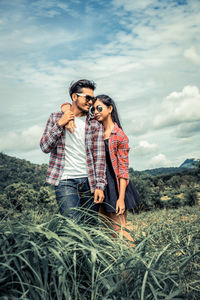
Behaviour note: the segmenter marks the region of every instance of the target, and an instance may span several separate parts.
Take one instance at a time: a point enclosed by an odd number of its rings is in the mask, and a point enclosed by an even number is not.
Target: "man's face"
[[[76,93],[74,97],[74,101],[76,104],[78,109],[83,112],[87,113],[88,112],[90,107],[91,107],[93,103],[94,93],[92,89],[86,88],[82,88],[82,91],[78,93]]]

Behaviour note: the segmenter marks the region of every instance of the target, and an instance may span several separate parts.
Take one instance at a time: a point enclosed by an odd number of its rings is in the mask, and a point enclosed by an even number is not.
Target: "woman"
[[[123,131],[120,123],[116,106],[113,100],[108,95],[100,95],[95,98],[95,101],[90,112],[97,120],[103,124],[104,128],[104,136],[106,155],[106,161],[107,165],[106,174],[108,183],[104,191],[105,197],[100,209],[100,212],[103,216],[104,221],[117,233],[122,233],[130,242],[134,241],[129,233],[126,229],[127,210],[130,210],[137,206],[137,205],[140,200],[138,195],[133,185],[129,180],[128,170],[129,166],[128,156],[129,150],[128,139]],[[62,111],[69,109],[69,105],[62,105]],[[117,237],[114,233],[113,236]]]

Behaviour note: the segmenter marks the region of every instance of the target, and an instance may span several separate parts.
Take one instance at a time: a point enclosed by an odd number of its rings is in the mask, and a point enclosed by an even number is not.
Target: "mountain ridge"
[[[36,164],[24,159],[17,158],[0,152],[0,194],[8,184],[14,183],[22,181],[28,184],[34,184],[35,188],[38,189],[45,184],[45,181],[47,169],[47,164]],[[188,158],[178,167],[164,167],[144,170],[140,171],[134,170],[133,168],[129,168],[130,175],[134,173],[135,175],[140,174],[155,176],[167,174],[171,174],[183,172],[184,170],[193,169],[197,167],[195,164],[199,163],[199,160],[195,160],[192,158]]]

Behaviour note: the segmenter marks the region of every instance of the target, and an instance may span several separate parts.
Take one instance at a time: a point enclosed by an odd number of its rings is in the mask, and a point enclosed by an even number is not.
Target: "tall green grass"
[[[112,238],[109,231],[101,224],[97,226],[90,226],[86,224],[78,224],[59,215],[55,215],[48,222],[37,224],[23,218],[21,222],[14,220],[1,221],[0,229],[0,299],[22,299],[45,300],[55,299],[62,300],[79,299],[83,300],[112,299],[116,300],[139,299],[143,300],[154,299],[199,299],[200,291],[199,229],[198,214],[194,213],[196,217],[187,223],[182,220],[185,215],[182,210],[178,220],[171,218],[171,222],[167,222],[167,217],[158,213],[150,216],[148,212],[130,217],[130,229],[136,244],[136,248],[130,247],[120,236],[117,242]]]

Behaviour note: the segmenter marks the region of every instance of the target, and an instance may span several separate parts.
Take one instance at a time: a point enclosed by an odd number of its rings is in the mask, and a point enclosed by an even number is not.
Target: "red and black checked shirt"
[[[128,139],[124,132],[120,129],[116,123],[111,133],[111,135],[109,139],[109,151],[112,164],[116,176],[118,188],[119,191],[119,179],[122,178],[127,179],[127,183],[128,185],[129,177],[128,171],[129,165],[129,161],[128,156],[129,150]]]
[[[99,189],[104,190],[106,182],[106,172],[105,151],[105,147],[103,137],[104,134],[102,125],[94,119],[92,119],[88,116],[86,120],[85,133],[85,140],[87,161],[88,171],[88,178],[91,192],[94,192],[95,189]],[[49,118],[47,122],[46,127],[40,142],[40,147],[44,153],[50,153],[50,157],[46,180],[50,184],[54,185],[58,185],[62,175],[64,169],[65,159],[65,137],[64,128],[59,126],[57,122],[61,117],[63,113],[59,112],[57,113],[52,113]]]

